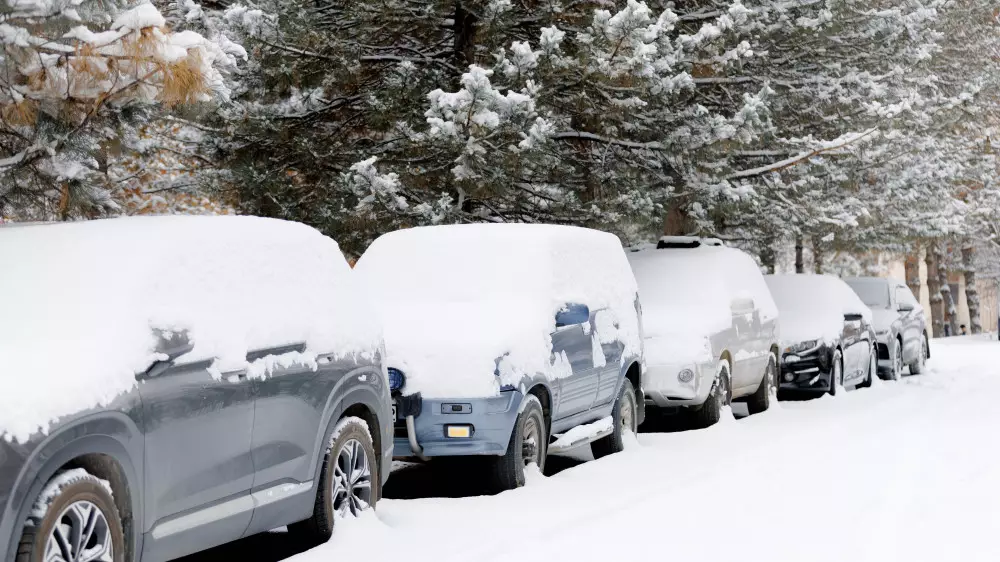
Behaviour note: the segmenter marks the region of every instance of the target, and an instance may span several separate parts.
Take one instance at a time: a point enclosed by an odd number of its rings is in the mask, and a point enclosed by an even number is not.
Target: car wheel
[[[843,385],[843,363],[841,351],[839,349],[834,351],[830,383],[830,387],[828,391],[831,396],[836,396],[839,388]]]
[[[777,397],[777,363],[773,354],[771,354],[760,385],[753,395],[747,401],[748,412],[752,415],[766,411],[770,405],[771,396]]]
[[[730,380],[728,363],[722,362],[711,391],[706,401],[699,409],[694,412],[694,426],[698,428],[706,428],[719,422],[724,407],[730,404],[731,399]]]
[[[877,356],[877,351],[873,349],[870,355],[869,364],[864,381],[858,384],[856,388],[867,388],[871,387],[874,376],[877,376],[878,361]]]
[[[304,521],[287,526],[290,532],[305,544],[316,545],[327,541],[331,537],[336,517],[355,516],[368,509],[374,507],[377,501],[380,481],[377,460],[368,424],[358,417],[347,417],[338,422],[327,441],[330,445],[324,459],[312,517]]]
[[[902,354],[902,342],[896,340],[895,348],[893,353],[891,370],[889,376],[889,380],[898,381],[902,376],[903,365]]]
[[[613,430],[612,434],[597,440],[591,444],[592,453],[595,459],[615,453],[621,452],[625,446],[626,433],[636,433],[638,424],[638,407],[634,388],[630,380],[625,378],[612,412]]]
[[[923,373],[926,360],[928,356],[928,342],[925,334],[921,334],[921,343],[919,356],[917,362],[913,363],[909,365],[910,373],[913,375],[918,375]]]
[[[52,561],[75,562],[123,562],[125,558],[124,535],[120,516],[106,483],[82,469],[74,469],[57,474],[46,486],[35,503],[17,549],[15,562],[47,562]]]
[[[536,396],[530,394],[525,396],[521,411],[518,416],[513,429],[505,455],[490,458],[491,466],[490,472],[492,487],[497,491],[511,490],[523,486],[525,482],[525,466],[532,463],[536,464],[540,471],[544,469],[548,441],[547,430],[543,410],[540,402]]]

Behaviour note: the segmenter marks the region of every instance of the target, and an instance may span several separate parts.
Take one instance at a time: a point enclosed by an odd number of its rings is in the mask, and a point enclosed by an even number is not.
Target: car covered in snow
[[[493,487],[506,490],[524,484],[524,466],[533,463],[542,469],[546,456],[590,443],[595,457],[620,451],[628,433],[635,431],[643,416],[641,381],[642,347],[636,285],[619,240],[612,234],[568,226],[513,224],[481,224],[415,228],[388,233],[377,239],[359,259],[354,269],[371,292],[383,323],[396,418],[395,451],[396,458],[485,457]]]
[[[303,224],[252,217],[134,217],[73,223],[0,227],[0,289],[6,296],[0,340],[0,559],[19,562],[68,561],[162,562],[281,526],[310,544],[329,538],[336,514],[354,514],[375,504],[391,463],[392,429],[388,376],[381,363],[381,328],[336,243]]]
[[[628,257],[637,281],[643,310],[644,344],[647,366],[643,384],[648,406],[665,411],[681,408],[693,415],[696,425],[707,426],[717,422],[724,407],[734,400],[745,401],[751,414],[767,410],[775,390],[778,356],[778,312],[757,265],[749,255],[737,249],[724,246],[720,240],[690,237],[663,237],[656,245],[632,249]]]
[[[828,392],[835,395],[840,387],[869,387],[877,373],[877,351],[871,311],[840,278],[827,275],[792,274],[788,275],[768,275],[765,279],[777,304],[781,320],[782,349],[780,391]]]
[[[904,366],[908,366],[910,374],[917,375],[923,372],[925,361],[930,357],[929,338],[926,316],[923,308],[908,286],[901,280],[872,277],[846,278],[847,283],[871,310],[878,341],[878,356],[880,377],[897,381],[902,375]]]

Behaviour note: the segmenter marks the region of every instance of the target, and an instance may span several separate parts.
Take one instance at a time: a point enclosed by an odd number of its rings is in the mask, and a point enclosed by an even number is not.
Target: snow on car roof
[[[812,340],[834,341],[843,330],[845,314],[861,314],[871,322],[871,311],[845,282],[839,278],[827,275],[799,274],[767,275],[765,279],[778,306],[781,317],[781,335],[783,345]]]
[[[646,337],[655,337],[671,334],[697,334],[704,337],[730,326],[732,317],[731,304],[734,299],[744,297],[752,298],[763,319],[777,318],[777,309],[755,263],[747,254],[735,248],[704,245],[699,247],[662,249],[644,248],[627,253],[638,284],[644,315],[643,320]]]
[[[551,362],[551,338],[557,311],[568,303],[582,303],[594,310],[607,309],[618,321],[617,333],[603,336],[625,342],[627,353],[638,354],[640,347],[638,322],[634,304],[637,289],[619,240],[613,234],[570,226],[504,223],[420,227],[388,233],[375,241],[358,261],[354,269],[371,290],[385,328],[389,363],[405,371],[407,379],[406,393],[420,392],[426,397],[468,397],[496,395],[501,384],[517,384],[523,375],[541,374],[553,378],[566,374],[565,366]],[[500,356],[500,377],[493,376]]]
[[[188,358],[216,358],[215,367],[224,371],[244,367],[247,350],[305,341],[309,350],[370,352],[378,348],[379,330],[335,242],[303,224],[252,217],[171,217],[126,218],[0,229],[0,292],[7,296],[0,331],[0,435],[23,440],[60,417],[109,402],[136,384],[135,374],[146,369],[154,359],[152,328],[187,329],[195,345]]]

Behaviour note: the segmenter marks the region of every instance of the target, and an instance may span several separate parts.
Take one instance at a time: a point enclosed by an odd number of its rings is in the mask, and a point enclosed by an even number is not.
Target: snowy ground
[[[427,475],[427,468],[408,469],[395,476],[394,495],[423,499],[387,499],[362,519],[339,521],[334,539],[325,546],[288,558],[289,562],[461,560],[639,560],[648,556],[678,560],[807,561],[1000,561],[1000,410],[993,404],[1000,391],[1000,342],[979,336],[933,341],[928,373],[831,398],[781,404],[777,410],[739,420],[732,419],[707,430],[672,433],[644,433],[622,454],[583,464],[557,460],[548,477],[535,473],[525,488],[491,497],[441,498],[461,493],[462,482]],[[272,533],[184,561],[225,559],[268,562],[290,555],[282,535]]]

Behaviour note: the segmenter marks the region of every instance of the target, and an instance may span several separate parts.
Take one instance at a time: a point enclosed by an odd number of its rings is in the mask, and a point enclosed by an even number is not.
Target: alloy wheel
[[[522,459],[525,466],[531,463],[539,465],[541,446],[541,430],[534,416],[527,416],[524,421],[524,425],[522,429]]]
[[[624,435],[629,432],[636,433],[635,421],[637,417],[635,399],[628,393],[623,393],[622,397],[623,401],[620,407],[621,434]]]
[[[897,343],[894,354],[893,365],[893,378],[896,379],[901,378],[902,374],[903,366],[901,348],[901,346]]]
[[[344,443],[337,455],[337,462],[332,480],[332,494],[334,511],[344,517],[349,513],[356,516],[371,505],[372,495],[372,481],[371,462],[363,445],[356,439],[350,439]]]
[[[111,530],[105,515],[96,505],[88,501],[77,501],[67,507],[61,514],[50,532],[46,542],[44,562],[112,562],[114,558]]]

